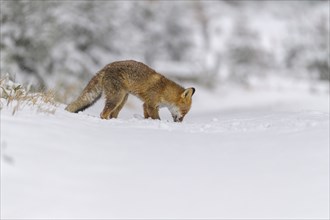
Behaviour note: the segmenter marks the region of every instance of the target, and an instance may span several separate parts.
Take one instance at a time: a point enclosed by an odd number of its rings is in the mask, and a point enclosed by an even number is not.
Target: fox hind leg
[[[110,115],[110,118],[117,118],[119,113],[125,104],[128,98],[128,94],[126,94],[120,104],[114,109]]]
[[[104,119],[115,118],[117,117],[119,112],[125,103],[126,102],[125,98],[127,94],[123,93],[121,93],[114,95],[115,94],[110,95],[113,97],[108,97],[108,95],[107,94],[105,105],[103,110],[100,115],[101,118]],[[112,96],[113,95],[115,96]]]
[[[112,112],[115,108],[116,108],[117,104],[114,100],[106,100],[106,102],[103,110],[100,115],[101,118],[104,119],[109,119]]]

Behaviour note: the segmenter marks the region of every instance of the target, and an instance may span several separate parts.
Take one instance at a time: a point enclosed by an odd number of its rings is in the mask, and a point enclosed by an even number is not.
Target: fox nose
[[[174,122],[182,122],[184,117],[180,117],[176,116],[174,118]]]

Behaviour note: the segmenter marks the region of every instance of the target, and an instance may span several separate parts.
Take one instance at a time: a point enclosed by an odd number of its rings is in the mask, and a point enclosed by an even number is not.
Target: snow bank
[[[54,115],[38,114],[28,109],[19,110],[13,117],[8,107],[1,110],[1,218],[56,218],[96,219],[101,218],[215,218],[219,219],[228,218],[318,219],[329,217],[329,110],[328,106],[329,96],[324,94],[267,92],[253,91],[247,92],[213,93],[199,89],[196,93],[192,110],[183,123],[173,123],[167,110],[161,112],[162,121],[142,119],[142,109],[139,101],[132,98],[117,120],[100,120],[98,115],[102,108],[102,101],[86,111],[78,114],[73,114],[63,111],[64,106],[60,106]]]

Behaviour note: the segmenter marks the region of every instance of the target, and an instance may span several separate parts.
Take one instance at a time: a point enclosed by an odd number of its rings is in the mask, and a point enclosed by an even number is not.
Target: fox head
[[[178,100],[175,104],[171,110],[171,112],[174,122],[182,122],[185,116],[189,111],[191,107],[192,99],[192,97],[195,92],[195,88],[187,88],[189,89],[185,89],[178,99]]]

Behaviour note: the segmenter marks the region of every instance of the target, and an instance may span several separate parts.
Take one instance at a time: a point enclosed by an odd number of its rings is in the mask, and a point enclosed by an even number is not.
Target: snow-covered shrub
[[[0,79],[0,109],[2,110],[5,105],[12,110],[13,115],[19,110],[25,107],[30,107],[37,110],[37,112],[42,112],[47,113],[54,114],[58,105],[54,98],[54,92],[50,91],[45,92],[41,93],[34,93],[29,91],[29,89],[23,87],[21,84],[13,82],[9,77],[9,74],[5,74],[3,78]]]
[[[68,86],[78,80],[86,83],[92,75],[105,65],[116,60],[125,59],[135,59],[145,62],[150,65],[156,60],[184,60],[190,53],[189,49],[193,46],[192,29],[186,23],[190,21],[186,14],[189,10],[183,2],[149,2],[143,1],[139,2],[95,1],[45,1],[39,2],[18,0],[20,1],[7,1],[2,4],[3,9],[1,15],[1,41],[0,45],[2,54],[1,59],[1,72],[15,73],[20,82],[32,83],[35,87],[40,89],[56,87],[60,80]]]
[[[310,16],[307,21],[303,22],[300,20],[303,20],[305,15],[301,15],[300,19],[295,20],[288,24],[288,30],[290,31],[283,44],[286,52],[285,61],[286,69],[292,72],[300,73],[299,77],[306,77],[315,80],[330,81],[329,70],[330,72],[328,60],[330,55],[329,48],[329,11],[325,8],[317,9],[311,9]]]
[[[183,66],[191,66],[194,70],[190,76],[186,75],[187,70],[177,71],[176,78],[197,80],[193,82],[209,88],[223,85],[223,82],[243,84],[249,83],[251,78],[263,79],[270,74],[307,80],[320,80],[329,81],[328,49],[329,21],[328,1],[222,1],[42,1],[18,0],[16,1],[3,1],[1,13],[0,45],[1,53],[1,72],[13,73],[19,82],[32,83],[35,89],[56,88],[61,84],[61,89],[76,84],[84,84],[103,66],[116,60],[131,59],[139,60],[155,68],[157,63],[167,63],[178,64],[177,70]],[[164,72],[173,72],[172,64]]]
[[[270,59],[271,55],[264,48],[261,43],[260,37],[259,33],[250,28],[244,18],[240,18],[235,23],[231,35],[230,39],[227,43],[226,56],[225,56],[227,65],[230,72],[229,79],[234,82],[243,84],[248,86],[250,77],[254,77],[263,78],[272,66],[272,59]]]

